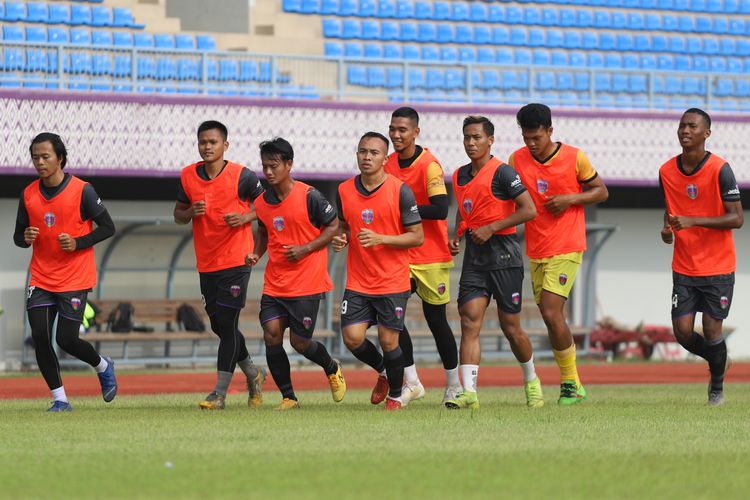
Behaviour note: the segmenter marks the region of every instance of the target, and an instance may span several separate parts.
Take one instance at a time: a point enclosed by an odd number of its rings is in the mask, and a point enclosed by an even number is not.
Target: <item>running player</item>
[[[739,189],[730,165],[722,158],[705,150],[705,142],[711,134],[711,119],[705,111],[692,107],[683,114],[678,127],[678,138],[683,152],[660,167],[659,178],[666,205],[661,239],[668,244],[674,243],[673,261],[672,321],[675,337],[686,350],[705,359],[709,366],[708,404],[715,407],[724,403],[723,382],[728,360],[726,343],[722,335],[722,322],[728,315],[732,300],[735,277],[736,259],[732,230],[741,228],[744,221]],[[695,314],[702,311],[703,336],[694,331]]]
[[[543,104],[532,103],[521,108],[516,115],[526,146],[513,153],[508,163],[515,168],[525,186],[529,188],[538,213],[537,217],[525,224],[526,252],[529,258],[534,295],[547,329],[554,356],[561,372],[561,388],[558,403],[562,405],[576,404],[586,398],[586,391],[580,382],[577,370],[575,343],[565,318],[565,304],[575,280],[586,246],[586,232],[584,207],[605,201],[608,196],[607,188],[582,150],[551,140],[553,131],[550,108]]]
[[[201,409],[223,409],[228,388],[236,365],[240,366],[247,378],[249,396],[248,405],[252,407],[262,405],[261,386],[266,373],[254,366],[246,347],[244,337],[238,329],[238,321],[241,309],[245,306],[246,292],[251,269],[245,263],[245,258],[252,248],[253,242],[251,223],[256,217],[249,204],[264,192],[255,173],[240,165],[223,159],[229,145],[227,127],[218,121],[206,121],[200,125],[197,132],[199,153],[203,161],[188,166],[182,169],[173,219],[179,224],[193,223],[193,238],[204,306],[210,320],[212,330],[220,339],[217,360],[217,382],[215,388],[199,405]]]
[[[458,354],[455,339],[447,319],[446,305],[450,300],[450,270],[454,264],[448,246],[448,227],[446,219],[449,207],[449,200],[445,186],[443,169],[438,161],[429,150],[416,144],[419,133],[419,115],[412,107],[401,107],[393,112],[389,128],[389,135],[395,151],[389,156],[385,172],[398,178],[409,186],[415,196],[424,231],[424,244],[409,250],[412,289],[422,300],[422,307],[425,319],[434,338],[446,375],[446,386],[443,402],[455,398],[461,391],[458,370]],[[404,355],[406,366],[404,371],[405,383],[402,394],[403,401],[415,400],[424,396],[425,390],[418,377],[413,357],[413,347],[407,330],[405,327],[400,336],[400,346]]]
[[[456,234],[450,241],[450,250],[453,255],[459,254],[461,235],[467,234],[466,247],[459,286],[458,304],[461,323],[460,370],[464,391],[444,404],[449,409],[478,408],[477,383],[481,355],[480,334],[486,310],[493,296],[497,304],[500,326],[510,345],[512,352],[522,367],[527,404],[530,408],[543,406],[542,386],[535,372],[532,346],[520,323],[520,314],[522,306],[523,263],[520,245],[516,234],[516,226],[532,219],[536,214],[534,203],[516,172],[491,154],[491,148],[494,141],[494,124],[484,116],[467,116],[463,122],[463,145],[470,162],[456,170],[453,175],[454,194],[458,203]]]
[[[339,224],[336,211],[318,190],[291,177],[294,155],[292,145],[281,137],[260,144],[260,154],[264,174],[271,188],[256,200],[254,204],[258,219],[258,233],[253,253],[247,256],[246,262],[253,267],[268,249],[268,263],[265,270],[263,293],[260,306],[260,319],[263,329],[268,367],[283,397],[278,410],[300,408],[292,386],[289,360],[282,344],[284,332],[289,326],[291,345],[302,355],[322,367],[328,379],[334,401],[340,402],[345,395],[346,387],[340,364],[332,358],[323,344],[312,339],[318,313],[320,301],[333,286],[327,271],[327,246],[338,231]]]
[[[347,347],[359,360],[375,369],[380,374],[371,396],[371,403],[378,404],[386,399],[385,410],[399,410],[405,402],[401,400],[404,365],[403,353],[399,345],[399,335],[404,325],[404,316],[410,292],[409,263],[408,249],[423,244],[423,230],[415,198],[408,186],[385,172],[388,150],[388,140],[378,132],[368,132],[360,139],[357,150],[357,162],[361,174],[341,184],[338,190],[338,216],[341,222],[341,233],[333,239],[333,251],[342,251],[348,244],[346,289],[343,297],[341,320],[343,338]],[[378,324],[378,337],[384,355],[366,338],[366,329],[373,324]]]
[[[32,140],[30,154],[39,178],[26,187],[20,199],[14,235],[15,245],[24,248],[33,247],[30,268],[30,279],[26,302],[28,318],[33,338],[38,366],[52,394],[53,402],[48,412],[72,411],[63,386],[57,357],[52,342],[52,326],[57,316],[56,342],[64,351],[93,367],[98,375],[104,401],[109,402],[116,398],[117,388],[113,361],[107,357],[101,357],[91,344],[79,338],[79,331],[87,301],[87,294],[96,283],[96,266],[93,246],[115,234],[115,227],[109,214],[92,186],[63,170],[67,163],[67,151],[62,139],[54,133],[41,133]]]

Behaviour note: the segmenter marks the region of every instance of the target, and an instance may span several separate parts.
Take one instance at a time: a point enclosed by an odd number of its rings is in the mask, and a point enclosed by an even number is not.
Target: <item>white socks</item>
[[[463,386],[464,390],[472,392],[477,392],[477,379],[478,375],[479,365],[475,365],[461,364],[459,368],[460,368],[461,378],[463,382]]]
[[[60,387],[51,391],[52,395],[54,401],[57,401],[68,402],[68,400],[63,386]]]
[[[404,368],[404,380],[406,384],[413,385],[417,385],[419,382],[416,366],[413,364]]]
[[[98,365],[95,368],[96,373],[101,373],[105,371],[108,367],[108,363],[107,362],[104,358],[100,357],[100,361]]]
[[[446,387],[457,387],[461,385],[459,378],[459,370],[457,366],[455,369],[445,370],[446,378]]]
[[[523,371],[523,377],[525,383],[534,380],[537,376],[535,372],[535,368],[534,364],[533,355],[527,362],[523,363],[519,363]]]

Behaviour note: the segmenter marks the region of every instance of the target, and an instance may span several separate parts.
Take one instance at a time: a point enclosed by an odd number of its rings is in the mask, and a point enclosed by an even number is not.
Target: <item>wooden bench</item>
[[[208,353],[201,353],[201,344],[209,341],[218,346],[218,337],[210,330],[210,322],[200,300],[168,299],[141,299],[137,300],[119,299],[91,300],[101,311],[97,316],[98,327],[96,331],[85,334],[83,338],[93,344],[99,352],[103,343],[118,343],[123,346],[119,357],[112,356],[118,364],[185,364],[213,363],[216,359],[215,348]],[[258,318],[260,304],[259,300],[248,300],[240,315],[239,327],[247,341],[251,354],[264,354],[263,332]],[[134,321],[136,327],[151,327],[153,331],[110,332],[106,331],[108,317],[120,302],[130,302],[134,308]],[[195,332],[185,331],[177,321],[177,310],[184,303],[191,305],[201,318],[206,328],[206,332]],[[326,328],[321,314],[313,337],[322,341],[330,348],[336,335],[334,331]],[[164,345],[161,355],[147,356],[134,356],[131,350],[132,344],[147,346],[154,343]],[[188,355],[174,355],[172,347],[175,342],[187,343],[191,347]],[[69,358],[60,360],[65,364],[78,362]],[[254,350],[250,348],[254,344],[258,347]]]

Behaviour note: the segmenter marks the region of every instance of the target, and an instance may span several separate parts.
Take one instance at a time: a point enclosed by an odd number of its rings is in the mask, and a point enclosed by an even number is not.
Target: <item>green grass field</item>
[[[282,413],[272,411],[280,396],[268,393],[263,409],[248,410],[242,395],[230,395],[230,404],[224,412],[202,412],[195,407],[201,395],[122,396],[109,406],[98,399],[75,398],[73,414],[45,414],[47,400],[0,401],[0,496],[9,498],[50,497],[93,498],[154,498],[161,497],[332,498],[421,497],[501,498],[511,497],[746,498],[750,487],[750,418],[750,384],[730,384],[727,389],[728,404],[719,408],[705,407],[705,385],[590,386],[591,399],[580,406],[561,408],[554,404],[555,388],[547,387],[547,406],[537,411],[524,408],[522,389],[480,389],[481,409],[473,412],[440,409],[440,390],[429,391],[427,397],[395,415],[369,405],[367,392],[351,390],[342,404],[334,406],[327,392],[300,392],[302,410]]]

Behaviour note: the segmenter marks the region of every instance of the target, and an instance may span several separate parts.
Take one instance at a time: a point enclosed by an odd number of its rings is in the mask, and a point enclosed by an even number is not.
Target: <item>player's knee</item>
[[[343,339],[344,343],[349,350],[354,350],[362,344],[363,340],[360,336],[351,333],[344,330],[342,334]]]
[[[292,346],[299,354],[304,354],[310,346],[311,340],[292,333],[290,336],[290,341]]]
[[[280,345],[283,341],[283,334],[279,332],[267,329],[264,329],[263,334],[264,343],[267,345]]]
[[[217,335],[219,335],[219,325],[218,320],[217,320],[215,315],[213,315],[209,317],[211,330]]]

